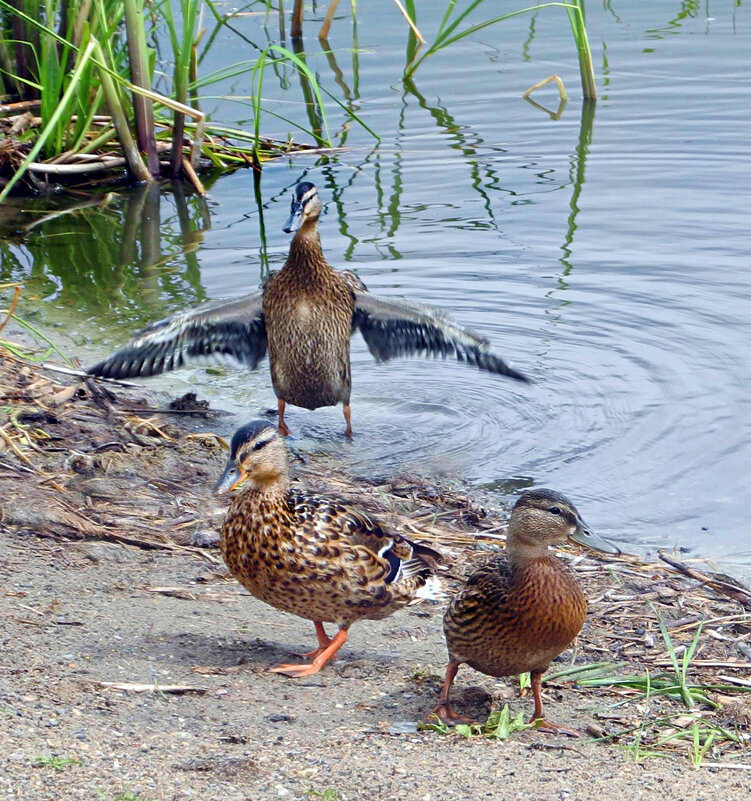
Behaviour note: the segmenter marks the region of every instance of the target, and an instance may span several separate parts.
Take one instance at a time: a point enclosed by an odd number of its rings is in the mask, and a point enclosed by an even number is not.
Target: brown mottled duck
[[[451,708],[449,698],[451,687],[460,665],[465,663],[485,674],[498,677],[530,672],[535,711],[530,722],[541,720],[540,730],[579,736],[577,731],[550,722],[544,718],[541,693],[541,678],[553,659],[565,650],[577,636],[585,620],[587,605],[585,595],[563,562],[549,552],[549,548],[568,539],[608,553],[618,554],[620,550],[593,533],[583,521],[574,505],[560,493],[543,488],[525,491],[516,502],[509,522],[505,553],[489,560],[470,575],[465,585],[452,600],[444,615],[444,628],[449,654],[449,661],[439,700],[432,713],[449,725],[471,721],[456,714]]]
[[[182,366],[188,358],[221,355],[231,356],[253,370],[268,352],[273,388],[278,400],[278,423],[281,434],[289,434],[284,418],[285,404],[311,409],[342,403],[348,437],[351,433],[350,396],[351,392],[350,337],[359,328],[373,356],[381,362],[401,355],[451,356],[487,371],[523,381],[529,380],[490,350],[488,341],[449,321],[441,313],[423,306],[372,296],[354,272],[333,270],[323,255],[317,225],[322,206],[316,187],[311,182],[297,184],[291,206],[291,214],[283,230],[295,233],[285,265],[266,280],[260,292],[182,312],[148,326],[126,346],[88,370],[89,374],[112,378],[156,375]]]
[[[230,458],[216,488],[219,494],[240,488],[231,504],[221,531],[220,549],[231,574],[254,596],[274,607],[314,621],[319,647],[304,656],[313,659],[309,664],[282,664],[271,670],[293,677],[313,675],[329,662],[344,643],[351,623],[360,619],[381,619],[410,603],[416,597],[441,597],[440,583],[433,573],[440,555],[432,549],[385,530],[369,516],[335,500],[291,489],[286,444],[275,427],[267,422],[257,420],[237,429],[231,441]],[[330,640],[323,627],[326,622],[338,624],[338,633]]]

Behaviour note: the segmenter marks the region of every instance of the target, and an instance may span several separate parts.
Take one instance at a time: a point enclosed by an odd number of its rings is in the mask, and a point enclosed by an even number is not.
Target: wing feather
[[[294,513],[300,525],[302,539],[316,543],[319,557],[340,558],[340,563],[356,582],[365,574],[368,583],[389,585],[418,576],[423,580],[434,571],[441,557],[439,553],[426,546],[412,542],[398,533],[387,533],[380,524],[364,513],[340,503],[323,498],[294,493]]]
[[[489,348],[489,341],[450,321],[443,312],[420,305],[378,297],[362,291],[355,291],[355,310],[353,318],[353,328],[359,328],[371,353],[378,361],[385,361],[398,356],[419,355],[451,357],[490,372],[510,377],[523,382],[530,382],[527,377],[513,368]]]
[[[215,356],[229,356],[252,369],[257,366],[266,353],[266,333],[262,307],[262,294],[258,292],[235,299],[211,303],[189,311],[179,313],[149,325],[135,336],[127,346],[87,370],[92,375],[119,379],[138,376],[149,376],[169,371],[182,366],[190,359]]]

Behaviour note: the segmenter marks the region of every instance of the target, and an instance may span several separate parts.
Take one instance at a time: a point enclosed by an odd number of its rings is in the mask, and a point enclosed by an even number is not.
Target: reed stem
[[[143,16],[144,6],[143,0],[123,0],[131,80],[134,85],[143,88],[150,88],[151,82],[148,67],[146,40]],[[153,177],[158,177],[160,168],[158,159],[154,129],[153,105],[150,99],[142,94],[134,93],[132,97],[137,141],[139,151],[146,155],[148,170]]]

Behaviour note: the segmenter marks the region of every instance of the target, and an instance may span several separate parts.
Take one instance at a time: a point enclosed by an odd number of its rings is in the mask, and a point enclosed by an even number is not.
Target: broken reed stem
[[[21,286],[17,285],[14,288],[14,292],[5,317],[3,321],[0,324],[0,333],[11,318],[16,307],[21,290]]]

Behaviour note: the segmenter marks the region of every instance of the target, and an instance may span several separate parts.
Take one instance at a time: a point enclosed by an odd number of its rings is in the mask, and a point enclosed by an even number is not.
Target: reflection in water
[[[578,141],[575,153],[571,159],[570,173],[569,177],[572,188],[572,193],[569,203],[570,212],[567,221],[565,242],[561,247],[563,254],[560,260],[564,268],[563,275],[568,276],[573,268],[570,258],[574,236],[576,229],[576,219],[579,212],[579,201],[585,181],[586,164],[592,141],[592,135],[596,105],[595,101],[584,99],[582,103],[582,108]]]
[[[23,265],[6,241],[0,241],[3,255],[0,280],[33,282],[33,294],[42,298],[54,297],[58,306],[74,308],[85,315],[104,315],[113,320],[119,318],[144,322],[176,305],[201,302],[205,299],[196,252],[209,225],[209,213],[205,200],[198,195],[187,197],[181,184],[175,185],[170,195],[165,195],[159,185],[149,183],[118,194],[110,194],[89,203],[64,206],[54,212],[27,210],[21,218],[33,218],[20,227],[28,231],[23,244],[28,263]]]
[[[327,137],[323,135],[324,131],[324,112],[319,103],[308,76],[303,70],[298,68],[297,72],[310,126],[310,132],[318,145],[325,146],[329,144]],[[306,55],[303,40],[295,37],[292,41],[293,51],[300,61],[304,64],[306,63]]]
[[[469,127],[460,125],[444,106],[430,106],[424,97],[417,89],[413,79],[405,79],[403,83],[405,92],[414,96],[422,109],[427,110],[445,136],[453,143],[451,147],[461,153],[469,169],[469,179],[472,190],[482,197],[484,209],[487,215],[489,226],[494,229],[499,230],[488,190],[502,189],[499,184],[496,169],[488,164],[482,162],[481,154],[486,146],[480,136]],[[494,157],[504,149],[495,149]]]

